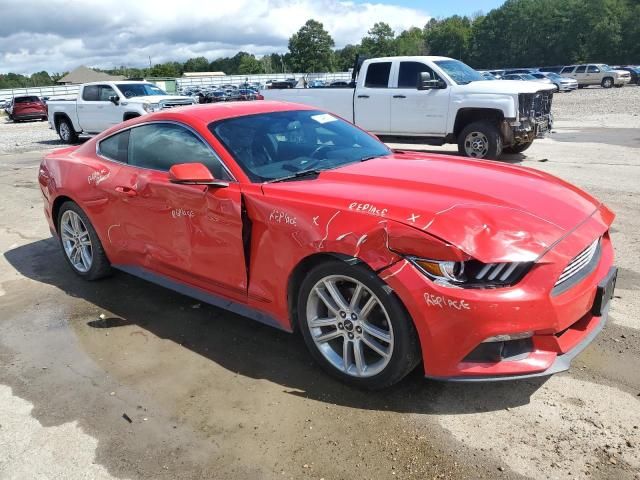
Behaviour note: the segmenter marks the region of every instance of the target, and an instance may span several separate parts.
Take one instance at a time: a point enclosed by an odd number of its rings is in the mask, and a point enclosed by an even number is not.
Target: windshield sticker
[[[337,121],[337,118],[327,113],[323,114],[320,114],[311,116],[310,118],[317,122],[321,124]]]
[[[377,216],[385,217],[389,210],[385,208],[383,209],[378,208],[376,205],[365,203],[352,202],[349,206],[349,210],[361,211],[372,215]]]

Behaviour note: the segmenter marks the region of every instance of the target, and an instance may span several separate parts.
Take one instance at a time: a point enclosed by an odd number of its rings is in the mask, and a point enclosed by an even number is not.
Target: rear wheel
[[[378,389],[389,386],[399,381],[419,363],[420,355],[418,340],[412,321],[393,292],[386,291],[385,285],[375,273],[362,266],[352,266],[340,261],[332,261],[320,265],[311,270],[303,282],[299,291],[297,309],[299,325],[306,344],[313,358],[330,374],[345,382],[361,388]]]
[[[601,86],[604,88],[611,88],[613,85],[613,78],[609,77],[606,77],[602,79]]]
[[[497,159],[500,155],[503,149],[501,136],[496,125],[487,121],[473,122],[463,129],[458,138],[458,149],[460,154],[470,157],[484,159]]]
[[[73,126],[68,118],[62,118],[58,123],[57,128],[59,136],[64,143],[71,144],[77,142],[78,138],[77,134]]]
[[[110,265],[96,232],[87,216],[76,203],[68,201],[61,206],[58,217],[58,232],[61,247],[67,261],[75,273],[89,280],[95,280],[107,276],[111,270]]]

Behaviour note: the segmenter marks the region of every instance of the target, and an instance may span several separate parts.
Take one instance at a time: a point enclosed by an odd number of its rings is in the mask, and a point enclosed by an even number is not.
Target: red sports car
[[[422,362],[426,377],[455,380],[499,380],[551,374],[568,368],[570,360],[603,328],[616,278],[609,228],[615,215],[599,201],[573,186],[540,171],[488,161],[391,150],[373,136],[331,114],[300,105],[263,101],[192,106],[154,113],[120,124],[81,145],[47,154],[38,173],[48,222],[74,272],[91,281],[102,277],[114,267],[198,299],[288,331],[299,329],[314,359],[331,374],[360,387],[379,388],[395,383]]]

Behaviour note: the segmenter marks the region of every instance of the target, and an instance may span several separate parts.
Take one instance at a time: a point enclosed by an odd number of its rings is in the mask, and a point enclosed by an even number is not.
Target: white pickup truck
[[[550,113],[554,86],[531,81],[488,81],[478,72],[460,61],[446,57],[428,56],[380,58],[365,60],[357,73],[355,88],[306,88],[278,90],[269,89],[261,92],[266,100],[282,100],[314,106],[334,113],[389,142],[434,144],[457,143],[460,154],[472,157],[494,159],[504,153],[520,153],[529,147],[535,138],[542,137],[551,129],[553,118]]]
[[[116,124],[152,112],[173,107],[195,104],[195,100],[189,97],[168,95],[162,90],[152,83],[137,81],[119,81],[115,82],[94,82],[81,85],[76,100],[51,100],[47,102],[50,128],[55,129],[65,143],[76,143],[79,134],[95,134],[107,129]]]

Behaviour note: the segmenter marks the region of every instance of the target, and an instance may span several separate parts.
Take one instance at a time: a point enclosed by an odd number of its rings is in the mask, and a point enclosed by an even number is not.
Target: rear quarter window
[[[98,153],[102,156],[112,160],[124,163],[127,163],[128,159],[127,155],[130,130],[126,130],[126,131],[113,135],[101,141],[98,147]]]

